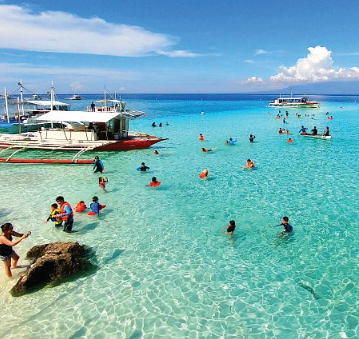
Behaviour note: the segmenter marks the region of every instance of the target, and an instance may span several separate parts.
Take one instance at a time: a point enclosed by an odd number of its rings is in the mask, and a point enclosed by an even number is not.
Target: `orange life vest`
[[[209,170],[203,170],[199,175],[200,178],[206,178],[207,177],[209,172],[207,171]]]
[[[64,216],[61,216],[61,218],[63,221],[67,221],[69,218],[69,217],[73,218],[74,214],[71,206],[68,202],[64,202],[60,208],[60,214]],[[70,216],[66,214],[65,209],[64,211],[65,206],[68,206],[70,208],[71,212]],[[66,215],[63,215],[64,214]]]

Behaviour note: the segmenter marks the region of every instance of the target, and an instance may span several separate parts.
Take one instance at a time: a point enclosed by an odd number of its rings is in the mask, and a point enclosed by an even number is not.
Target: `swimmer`
[[[284,132],[284,131],[281,127],[278,131],[278,134],[283,134]]]
[[[62,226],[62,219],[59,217],[56,216],[61,213],[57,203],[55,203],[51,205],[51,211],[49,216],[45,222],[44,222],[45,224],[50,220],[54,222],[55,223],[55,227],[59,227]]]
[[[254,142],[254,140],[256,137],[254,135],[250,134],[249,139],[250,142]]]
[[[200,178],[206,179],[208,177],[209,171],[206,169],[202,171],[199,175]]]
[[[161,185],[161,182],[156,180],[158,179],[155,177],[153,177],[151,182],[149,184],[150,187],[157,187]]]
[[[246,165],[243,166],[244,168],[253,169],[255,166],[254,162],[250,159],[247,159]]]
[[[287,142],[288,143],[293,143],[293,141],[290,137]]]
[[[202,152],[208,152],[212,151],[216,149],[216,147],[212,147],[211,149],[202,148],[202,150],[201,148]]]
[[[224,229],[227,228],[226,231],[223,231],[222,232],[223,234],[227,234],[231,236],[232,238],[233,234],[234,230],[235,232],[236,225],[234,220],[231,220],[227,226],[223,227],[224,228],[221,230],[225,230]]]
[[[155,149],[153,153],[156,155],[159,155],[159,152],[156,150]]]
[[[279,238],[286,237],[288,237],[293,230],[292,224],[291,226],[289,223],[289,218],[285,216],[282,220],[282,223],[276,226],[281,226],[285,227],[283,229],[278,235]]]
[[[108,178],[106,177],[99,177],[99,188],[105,191],[106,191],[105,186],[106,188],[106,183],[108,182]]]
[[[237,141],[237,139],[230,138],[230,139],[226,141],[226,144],[229,145],[235,145]]]
[[[147,167],[143,161],[141,164],[142,165],[138,167],[137,170],[137,171],[141,171],[144,172],[150,169],[148,166]]]
[[[201,133],[199,136],[199,141],[204,141],[205,139],[203,135]]]
[[[94,196],[92,199],[92,203],[90,205],[91,212],[88,213],[88,215],[93,216],[99,214],[99,211],[107,206],[105,205],[101,205],[97,196]]]
[[[80,201],[76,204],[75,211],[79,213],[80,213],[84,212],[87,207],[84,201]]]
[[[103,163],[98,156],[95,156],[93,169],[94,173],[99,172],[104,172],[105,170],[104,164]]]

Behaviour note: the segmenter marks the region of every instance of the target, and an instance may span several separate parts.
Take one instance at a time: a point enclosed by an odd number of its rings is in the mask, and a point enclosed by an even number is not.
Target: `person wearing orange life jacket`
[[[149,184],[150,187],[156,187],[160,186],[161,182],[156,180],[158,179],[155,177],[153,177],[151,182]]]
[[[200,178],[206,179],[208,177],[209,171],[206,169],[202,171],[199,175]]]
[[[60,196],[56,197],[56,201],[60,206],[60,212],[58,215],[64,222],[64,227],[63,231],[71,234],[73,225],[74,219],[74,215],[73,210],[70,204],[64,200],[64,197]]]
[[[84,201],[79,201],[76,206],[75,209],[76,212],[81,213],[85,211],[87,207]]]

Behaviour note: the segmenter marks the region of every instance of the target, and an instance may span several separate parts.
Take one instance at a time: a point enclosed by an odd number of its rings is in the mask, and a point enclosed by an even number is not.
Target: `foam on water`
[[[308,111],[315,117],[297,119],[292,109],[286,128],[293,133],[294,144],[287,144],[288,135],[278,135],[277,130],[283,126],[282,120],[274,120],[275,110],[269,116],[261,101],[212,102],[186,101],[149,101],[133,100],[132,107],[148,111],[149,115],[133,122],[132,129],[170,138],[148,150],[101,154],[109,180],[107,193],[98,191],[98,175],[91,172],[91,166],[1,164],[0,177],[3,183],[0,214],[3,222],[11,221],[19,231],[32,230],[32,235],[16,247],[22,257],[32,245],[58,241],[78,241],[94,248],[99,268],[94,274],[19,298],[13,298],[7,293],[13,283],[0,274],[2,314],[1,331],[11,328],[7,338],[108,338],[353,338],[358,336],[357,285],[358,211],[358,143],[356,138],[358,122],[356,105],[346,102],[344,111],[337,102],[324,103],[320,109]],[[59,194],[75,205],[80,199],[89,203],[92,196],[96,194],[107,207],[98,218],[91,218],[84,214],[77,214],[74,227],[78,232],[70,235],[43,223],[49,212],[49,206]],[[321,132],[328,124],[333,134],[332,140],[318,140],[296,135],[302,124],[311,129],[315,124]],[[285,214],[289,217],[295,233],[287,239],[277,239],[280,227],[273,228]],[[232,219],[236,220],[238,226],[232,241],[220,231]],[[156,189],[145,187],[155,175],[163,184]],[[143,160],[151,168],[148,173],[140,173],[135,170]],[[241,168],[250,157],[258,168],[252,171]],[[206,167],[209,171],[209,180],[201,180],[197,175]],[[239,138],[236,146],[227,146],[223,143],[230,137]],[[152,128],[151,122],[169,122],[168,126]],[[201,147],[209,148],[218,147],[213,152],[201,153]],[[256,143],[249,143],[248,138],[251,133],[256,135]],[[326,111],[335,117],[331,122],[326,120]],[[200,132],[206,137],[204,142],[197,141]],[[159,157],[153,154],[154,147],[160,151]],[[13,271],[17,277],[23,268]],[[13,326],[15,318],[19,326]]]

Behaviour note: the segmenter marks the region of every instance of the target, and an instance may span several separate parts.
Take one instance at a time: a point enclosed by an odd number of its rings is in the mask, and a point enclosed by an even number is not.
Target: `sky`
[[[9,1],[0,0],[0,85],[10,91],[17,88],[17,83],[21,80],[25,87],[36,93],[47,93],[53,81],[57,93],[98,93],[104,90],[126,93],[241,93],[280,90],[291,86],[330,82],[336,82],[344,94],[346,85],[359,80],[359,0],[252,0],[248,1],[238,0],[77,0],[45,1],[41,0]]]

